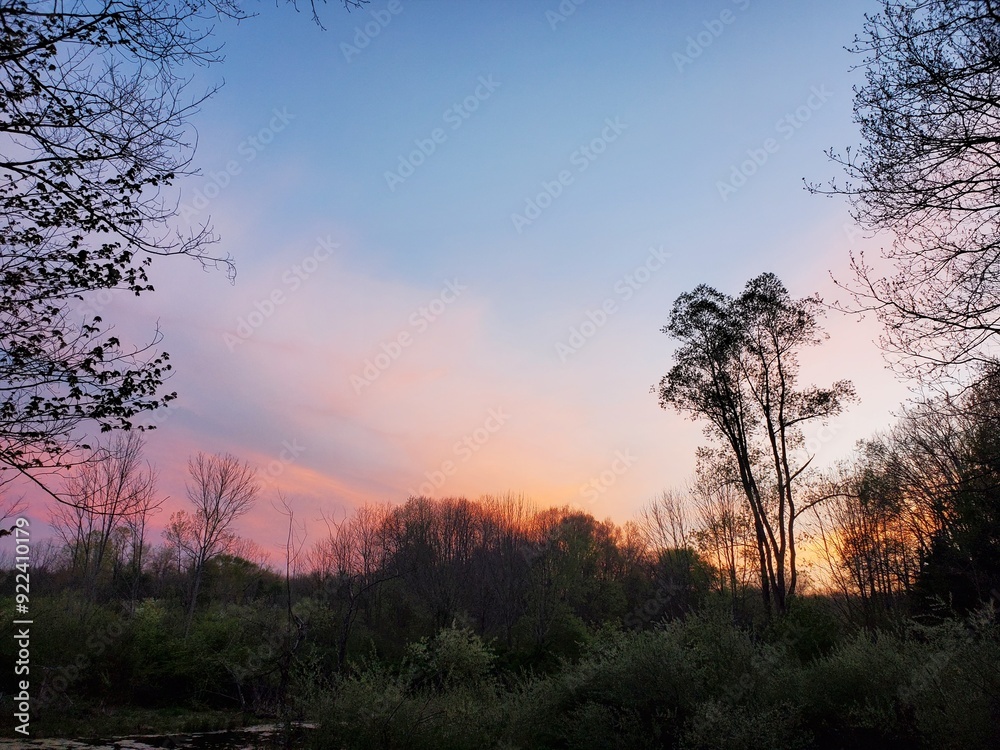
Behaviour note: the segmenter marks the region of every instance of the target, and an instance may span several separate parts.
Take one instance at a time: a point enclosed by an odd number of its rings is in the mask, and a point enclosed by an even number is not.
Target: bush
[[[430,686],[415,687],[409,674],[391,672],[382,666],[372,665],[356,676],[343,680],[328,701],[321,717],[321,725],[313,738],[313,747],[326,749],[357,748],[361,750],[404,748],[415,750],[477,750],[495,746],[495,738],[502,733],[503,709],[494,690],[453,683],[445,692]]]
[[[407,656],[413,679],[420,684],[429,683],[439,688],[453,687],[457,685],[475,686],[485,682],[497,657],[472,630],[453,626],[440,630],[432,639],[424,638],[409,647]]]
[[[799,713],[789,705],[777,705],[760,709],[709,700],[701,703],[686,727],[680,746],[686,750],[756,750],[763,747],[772,750],[789,750],[812,747],[810,735],[801,727]]]
[[[897,693],[902,713],[911,720],[925,747],[944,748],[1000,747],[1000,631],[991,608],[972,616],[967,625],[957,621],[946,622],[931,628],[915,626],[912,636],[920,646],[918,654]]]
[[[504,714],[496,683],[490,675],[496,656],[474,632],[454,626],[440,630],[432,639],[424,638],[408,647],[406,659],[400,669],[394,671],[374,660],[362,667],[357,675],[342,679],[322,709],[320,730],[316,733],[315,746],[321,748],[405,748],[435,750],[469,750],[490,747],[503,732]]]

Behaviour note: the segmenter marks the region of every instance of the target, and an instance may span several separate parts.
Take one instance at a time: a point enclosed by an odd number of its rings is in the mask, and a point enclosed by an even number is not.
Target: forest
[[[520,494],[392,497],[339,511],[332,498],[321,519],[305,519],[292,498],[265,488],[260,468],[232,453],[196,451],[186,459],[185,497],[168,504],[146,452],[154,432],[144,420],[178,399],[165,389],[173,367],[157,329],[146,344],[132,344],[95,306],[80,316],[80,304],[106,289],[153,297],[151,257],[180,255],[235,275],[207,224],[179,233],[163,191],[192,168],[183,126],[204,100],[187,101],[179,64],[219,64],[205,16],[246,19],[237,3],[70,3],[71,11],[32,0],[2,0],[0,55],[0,439],[0,601],[14,637],[3,638],[0,696],[4,737],[89,739],[202,732],[272,722],[296,731],[295,746],[318,748],[1000,748],[1000,312],[1000,139],[1000,14],[984,0],[884,0],[852,46],[866,77],[853,94],[861,148],[828,154],[848,182],[806,185],[847,202],[857,226],[894,237],[878,261],[854,253],[843,307],[792,294],[776,273],[759,273],[734,295],[704,283],[675,297],[662,329],[672,353],[669,370],[650,389],[650,407],[692,419],[704,429],[693,477],[657,495],[627,522],[600,519],[588,508]],[[873,315],[883,326],[882,350],[916,395],[896,410],[895,421],[831,465],[816,461],[825,434],[848,409],[864,408],[850,379],[811,385],[799,359],[828,340],[824,321],[832,314]],[[284,518],[280,555],[239,533],[240,522],[268,504]]]
[[[253,542],[233,535],[231,524],[260,500],[254,469],[230,455],[199,455],[190,459],[190,511],[175,512],[160,540],[146,532],[158,495],[135,432],[114,441],[103,459],[74,473],[75,504],[59,508],[53,519],[58,539],[34,552],[32,616],[46,625],[32,639],[32,661],[44,671],[33,707],[39,727],[56,734],[135,732],[170,724],[169,709],[184,708],[186,729],[264,717],[319,723],[312,740],[320,747],[760,747],[989,747],[997,741],[1000,641],[995,615],[1000,596],[997,487],[1000,480],[1000,372],[994,371],[958,400],[927,403],[907,413],[892,429],[869,440],[834,472],[813,477],[802,498],[823,498],[809,518],[810,559],[799,587],[781,606],[763,596],[753,516],[738,489],[709,453],[691,486],[659,496],[635,519],[620,526],[571,507],[541,509],[521,496],[432,499],[414,496],[401,504],[364,505],[342,520],[328,519],[326,535],[306,546],[290,507],[285,560],[269,560]]]

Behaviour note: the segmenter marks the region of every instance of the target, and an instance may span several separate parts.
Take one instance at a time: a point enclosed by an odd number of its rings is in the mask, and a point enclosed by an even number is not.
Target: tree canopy
[[[798,507],[793,485],[812,460],[803,454],[802,424],[835,416],[855,395],[850,381],[838,381],[828,388],[798,387],[798,351],[821,342],[825,336],[819,327],[820,301],[812,296],[794,301],[775,274],[765,273],[749,281],[740,297],[732,298],[704,284],[676,299],[665,332],[681,344],[674,354],[674,365],[658,386],[661,407],[672,407],[709,423],[707,432],[725,446],[720,463],[723,476],[740,486],[753,515],[758,550],[763,599],[783,611],[796,586],[795,520],[804,508]]]
[[[892,232],[893,244],[882,252],[891,270],[858,254],[852,258],[857,282],[847,284],[862,310],[874,311],[885,325],[883,347],[912,373],[940,373],[980,363],[997,354],[996,335],[1000,330],[1000,26],[1000,12],[990,0],[883,0],[881,12],[869,17],[850,51],[863,56],[864,84],[855,90],[854,117],[863,138],[859,147],[829,156],[844,169],[848,181],[811,189],[847,195],[851,202],[853,218],[868,232]]]

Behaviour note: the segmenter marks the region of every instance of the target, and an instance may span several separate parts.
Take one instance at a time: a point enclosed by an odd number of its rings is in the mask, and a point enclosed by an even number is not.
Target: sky
[[[157,467],[167,512],[185,507],[185,461],[195,452],[230,453],[260,468],[263,489],[257,510],[241,522],[242,533],[273,550],[286,534],[273,501],[280,491],[317,539],[321,514],[342,517],[362,502],[402,502],[411,494],[439,497],[521,493],[540,506],[569,504],[621,524],[664,489],[681,486],[693,475],[696,447],[706,442],[701,425],[660,407],[650,388],[669,370],[674,345],[662,331],[675,297],[703,282],[735,295],[749,279],[767,270],[778,274],[795,297],[843,298],[831,278],[849,279],[848,252],[879,247],[854,231],[845,201],[809,194],[802,181],[825,182],[840,175],[823,151],[858,142],[850,108],[860,60],[846,51],[874,2],[716,0],[712,2],[373,2],[361,10],[321,9],[323,30],[302,10],[260,3],[255,19],[215,25],[226,61],[192,73],[191,93],[222,85],[192,120],[197,175],[180,181],[178,228],[210,222],[220,238],[215,251],[234,257],[236,282],[187,258],[157,259],[150,274],[156,291],[139,299],[108,293],[90,303],[134,342],[148,339],[158,324],[176,372],[167,385],[180,394],[147,437],[147,456]],[[861,401],[826,429],[806,429],[820,467],[847,456],[855,441],[887,426],[907,392],[881,359],[877,323],[831,312],[824,322],[830,341],[803,356],[802,383],[854,379]]]

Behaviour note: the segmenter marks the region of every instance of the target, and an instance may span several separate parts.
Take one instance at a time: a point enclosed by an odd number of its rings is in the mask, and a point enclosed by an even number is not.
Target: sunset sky
[[[368,501],[402,502],[410,494],[475,497],[508,492],[524,494],[540,505],[571,504],[623,523],[659,492],[689,479],[702,427],[660,407],[650,389],[669,369],[673,344],[661,331],[676,296],[703,282],[735,295],[749,278],[773,270],[796,298],[817,292],[830,302],[839,296],[829,276],[848,277],[848,251],[880,245],[855,236],[844,201],[810,195],[802,185],[839,176],[823,151],[858,142],[851,115],[854,56],[845,51],[875,3],[730,0],[651,3],[545,2],[374,2],[362,10],[322,9],[323,31],[307,12],[261,2],[258,17],[240,24],[221,20],[215,29],[227,58],[222,65],[195,71],[191,94],[225,83],[192,120],[197,131],[196,176],[181,181],[179,226],[211,221],[239,271],[235,282],[186,258],[156,260],[151,271],[156,292],[137,300],[116,294],[93,303],[133,341],[147,340],[158,321],[177,374],[167,384],[180,394],[146,444],[171,510],[184,506],[185,461],[194,451],[230,452],[260,467],[265,488],[258,511],[241,525],[243,533],[272,549],[285,538],[271,501],[280,490],[308,523]],[[856,440],[886,426],[908,391],[886,368],[875,343],[877,324],[831,313],[824,323],[832,338],[804,359],[803,380],[820,384],[854,378],[861,400],[825,434],[809,434],[824,466],[846,456]]]

